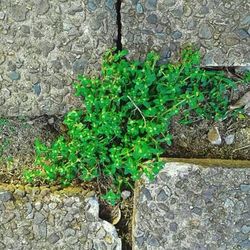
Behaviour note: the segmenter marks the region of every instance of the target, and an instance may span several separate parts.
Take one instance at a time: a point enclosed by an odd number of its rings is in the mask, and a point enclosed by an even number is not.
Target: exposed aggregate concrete
[[[121,250],[121,240],[118,236],[115,227],[106,221],[99,219],[99,204],[92,192],[88,193],[80,188],[71,189],[67,189],[59,191],[47,188],[32,188],[28,186],[18,186],[4,185],[0,187],[0,249],[27,250],[39,249],[43,250],[58,249],[68,250],[85,249],[96,249]]]
[[[176,163],[166,163],[165,167],[158,175],[155,181],[151,183],[145,179],[145,185],[139,185],[136,191],[135,198],[135,207],[133,229],[133,237],[134,249],[161,250],[181,250],[188,249],[192,250],[225,249],[229,250],[250,249],[250,241],[249,237],[250,227],[250,168],[228,168],[216,167],[204,168],[192,164]]]
[[[73,95],[72,83],[78,74],[98,74],[100,70],[101,59],[104,52],[109,48],[116,46],[116,42],[131,52],[130,56],[137,59],[144,58],[148,51],[153,49],[161,53],[162,62],[166,62],[171,55],[176,57],[178,49],[188,44],[193,43],[200,47],[204,54],[203,65],[245,66],[250,64],[249,4],[247,0],[228,1],[224,0],[198,0],[194,1],[184,0],[134,0],[122,1],[121,8],[116,8],[115,0],[71,0],[67,1],[43,0],[36,1],[32,0],[1,0],[0,5],[0,116],[9,117],[25,116],[34,117],[42,115],[53,115],[64,114],[72,108],[84,107],[82,102]],[[117,19],[121,13],[120,27]],[[116,40],[121,36],[121,42]],[[120,14],[116,12],[120,9]],[[121,34],[117,33],[121,29]]]
[[[115,1],[95,0],[75,0],[68,1],[62,0],[58,1],[48,0],[16,0],[12,1],[6,0],[0,0],[0,35],[1,39],[0,46],[0,116],[10,117],[17,116],[30,116],[32,117],[47,114],[48,115],[64,113],[73,107],[78,107],[82,104],[74,97],[71,84],[78,74],[93,74],[99,72],[102,55],[109,48],[115,46],[115,41],[117,34]]]
[[[250,18],[249,14],[250,4],[248,0],[236,0],[232,1],[224,0],[197,0],[193,1],[187,0],[128,0],[122,2],[121,8],[122,40],[123,47],[129,50],[132,58],[144,58],[147,52],[151,50],[155,50],[161,53],[162,62],[166,62],[171,55],[176,56],[178,50],[188,44],[193,44],[202,50],[204,56],[203,61],[203,66],[245,66],[250,64]]]
[[[67,1],[41,0],[0,0],[0,115],[5,117],[22,116],[56,115],[66,113],[71,107],[82,106],[78,99],[73,97],[71,84],[76,75],[83,73],[92,74],[99,71],[101,56],[106,49],[114,46],[117,33],[115,2],[102,0]],[[170,164],[159,175],[155,183],[148,184],[137,193],[135,203],[134,248],[140,249],[246,249],[250,247],[249,232],[250,222],[249,201],[249,169],[204,169],[191,165],[177,165]],[[123,47],[129,50],[134,58],[143,58],[149,50],[155,49],[161,53],[162,62],[166,62],[173,55],[186,43],[194,43],[201,47],[204,56],[203,65],[230,65],[250,65],[249,40],[249,3],[245,0],[228,1],[224,0],[199,0],[195,1],[181,0],[129,0],[122,2],[121,10],[122,36]],[[0,188],[0,249],[121,249],[121,242],[113,226],[98,217],[98,204],[95,198],[75,195],[67,197],[63,194],[56,194],[47,189],[42,190],[38,188],[28,189],[19,187],[8,190],[4,186]]]

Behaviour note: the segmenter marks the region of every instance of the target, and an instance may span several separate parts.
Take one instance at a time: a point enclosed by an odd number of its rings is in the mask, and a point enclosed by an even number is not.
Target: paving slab
[[[106,221],[99,219],[99,204],[93,193],[88,193],[80,188],[69,188],[58,191],[43,187],[42,188],[25,186],[0,185],[0,249],[3,250],[31,250],[35,249],[40,250],[49,250],[53,249],[62,250],[88,250],[92,249],[115,250],[121,250],[121,241],[114,226]]]
[[[234,1],[224,0],[128,0],[122,2],[121,11],[122,33],[122,43],[124,47],[130,51],[132,58],[144,58],[147,52],[151,50],[157,50],[161,55],[163,62],[167,61],[170,56],[176,56],[176,52],[181,48],[188,44],[194,44],[201,49],[204,57],[203,62],[203,66],[245,66],[250,64],[250,18],[249,14],[250,4],[248,0],[236,0]]]
[[[198,165],[176,162],[168,162],[153,182],[149,182],[146,178],[144,185],[138,185],[135,194],[135,198],[133,224],[133,249],[140,250],[180,250],[231,249],[250,249],[250,161],[249,168],[230,168],[219,165],[205,168]]]
[[[115,2],[102,0],[66,0],[0,0],[0,35],[1,39],[0,46],[0,116],[10,117],[23,116],[33,117],[42,115],[63,114],[73,107],[79,107],[81,103],[73,95],[72,81],[77,78],[77,74],[97,74],[100,68],[101,60],[103,53],[109,48],[115,46],[115,40],[117,36],[116,13]]]

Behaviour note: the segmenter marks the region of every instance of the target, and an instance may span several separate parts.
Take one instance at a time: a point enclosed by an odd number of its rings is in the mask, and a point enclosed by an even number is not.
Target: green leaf
[[[119,200],[121,196],[120,195],[120,194],[115,193],[111,188],[106,194],[101,196],[103,199],[113,206],[116,205],[116,204]]]

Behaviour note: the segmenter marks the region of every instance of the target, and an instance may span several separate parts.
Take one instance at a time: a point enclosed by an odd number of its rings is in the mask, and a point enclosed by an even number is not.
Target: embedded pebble
[[[53,116],[52,118],[48,119],[48,123],[51,125],[55,123]]]
[[[250,226],[244,225],[241,229],[242,233],[247,234],[249,234],[250,232]]]
[[[52,233],[48,238],[49,243],[51,244],[55,244],[60,238],[56,233]]]
[[[57,206],[57,203],[53,202],[51,202],[51,204],[50,202],[48,206],[50,210],[54,210]]]
[[[127,190],[123,190],[125,191],[122,191],[121,196],[124,200],[129,198],[131,196],[131,192]]]
[[[41,224],[45,219],[44,215],[42,213],[36,212],[34,218],[34,223],[37,224]]]
[[[241,184],[240,186],[240,190],[244,192],[250,192],[250,184]]]
[[[40,211],[43,205],[40,201],[37,201],[34,205],[35,209],[38,211]]]
[[[0,191],[0,201],[5,202],[9,201],[13,199],[13,194],[10,192],[4,191]]]
[[[5,13],[4,12],[0,12],[0,20],[3,20],[5,16]]]
[[[13,71],[9,73],[9,78],[14,81],[15,80],[19,80],[20,78],[20,74],[18,72],[14,71]]]

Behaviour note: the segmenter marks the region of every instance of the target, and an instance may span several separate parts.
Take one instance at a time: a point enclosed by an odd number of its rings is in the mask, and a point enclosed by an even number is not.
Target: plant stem
[[[144,127],[146,127],[146,120],[144,116],[139,108],[131,98],[130,96],[127,96],[132,103],[139,112],[141,115],[144,121]]]

